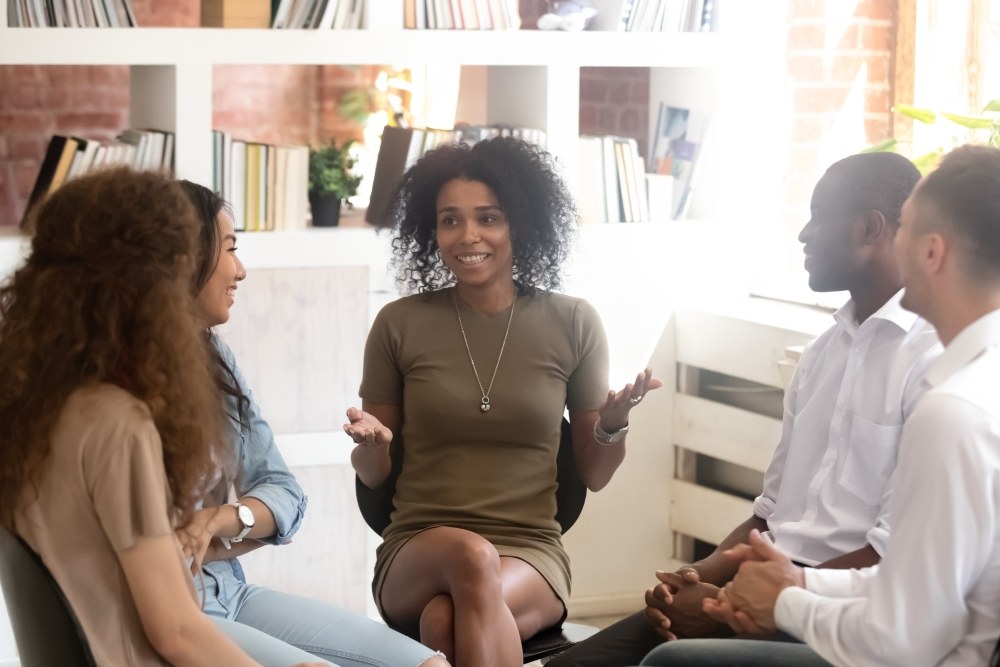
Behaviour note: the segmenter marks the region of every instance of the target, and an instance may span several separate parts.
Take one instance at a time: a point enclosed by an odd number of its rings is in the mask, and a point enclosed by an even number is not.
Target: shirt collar
[[[986,314],[962,330],[948,345],[940,357],[929,367],[923,379],[932,386],[937,386],[982,354],[989,347],[1000,345],[1000,308]]]
[[[903,308],[900,303],[903,292],[902,288],[895,294],[866,320],[884,320],[894,324],[904,331],[909,331],[916,321],[918,316],[914,313]],[[834,313],[834,318],[836,322],[846,329],[853,335],[864,323],[859,324],[856,320],[855,311],[855,302],[850,298],[843,306]]]

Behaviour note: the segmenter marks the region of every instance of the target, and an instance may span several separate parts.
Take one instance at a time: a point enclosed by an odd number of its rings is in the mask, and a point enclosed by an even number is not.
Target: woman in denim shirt
[[[437,653],[377,622],[318,601],[248,584],[237,557],[262,546],[288,544],[300,525],[308,500],[278,451],[272,431],[260,412],[229,348],[210,329],[228,320],[238,282],[245,278],[246,272],[236,253],[233,221],[225,201],[209,189],[187,181],[180,182],[203,222],[195,284],[198,310],[208,329],[211,350],[218,363],[218,385],[223,394],[234,450],[232,462],[220,471],[218,484],[189,526],[177,533],[186,556],[191,558],[195,582],[204,597],[204,611],[215,619],[220,628],[249,654],[266,666],[281,667],[320,657],[342,667],[382,666],[387,667],[447,667],[447,661]],[[231,489],[236,502],[229,502]]]

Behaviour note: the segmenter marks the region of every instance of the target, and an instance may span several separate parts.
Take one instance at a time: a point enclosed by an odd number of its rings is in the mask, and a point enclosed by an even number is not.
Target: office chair
[[[578,472],[575,459],[569,422],[563,417],[557,460],[557,477],[558,487],[556,492],[557,510],[555,517],[564,534],[574,524],[580,515],[586,498],[587,489]],[[388,479],[376,489],[370,489],[356,477],[356,495],[359,508],[366,523],[374,532],[381,535],[390,522],[396,485],[403,463],[401,439],[396,435],[390,445],[392,468]],[[528,663],[559,653],[597,632],[595,627],[572,623],[563,623],[562,627],[557,627],[542,631],[522,643],[524,662]]]
[[[14,634],[22,667],[96,667],[96,663],[84,634],[74,613],[59,586],[39,556],[20,538],[0,527],[0,581]]]

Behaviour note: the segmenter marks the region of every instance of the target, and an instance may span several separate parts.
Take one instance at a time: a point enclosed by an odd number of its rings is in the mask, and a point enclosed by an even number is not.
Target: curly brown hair
[[[533,294],[536,288],[557,289],[561,286],[561,269],[568,256],[577,225],[576,208],[552,155],[536,145],[512,137],[496,137],[470,145],[463,143],[445,144],[428,151],[402,177],[389,205],[389,213],[398,223],[393,241],[393,260],[398,285],[405,292],[423,292],[435,290],[454,284],[455,278],[440,257],[436,234],[437,224],[436,199],[443,185],[456,178],[481,182],[492,190],[510,225],[514,279],[521,294]]]
[[[162,175],[114,169],[75,179],[61,187],[30,214],[27,229],[33,230],[30,254],[21,268],[0,287],[0,453],[0,525],[13,530],[15,513],[36,494],[51,448],[50,435],[70,395],[81,386],[110,382],[126,390],[147,404],[162,441],[163,459],[177,523],[185,526],[220,460],[225,461],[218,396],[191,290],[196,244],[202,225],[180,185]]]

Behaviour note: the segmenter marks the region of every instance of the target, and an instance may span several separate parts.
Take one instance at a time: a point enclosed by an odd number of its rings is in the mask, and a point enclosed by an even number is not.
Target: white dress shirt
[[[806,570],[806,588],[787,588],[779,595],[775,611],[777,626],[801,639],[834,665],[937,666],[985,666],[1000,633],[1000,313],[997,309],[961,331],[925,375],[928,390],[905,425],[890,513],[895,519],[887,551],[879,566],[854,571]]]
[[[785,398],[782,435],[765,475],[763,493],[754,501],[754,514],[767,522],[771,539],[795,560],[811,566],[870,545],[882,556],[889,533],[887,506],[902,426],[922,392],[921,375],[942,350],[936,332],[926,321],[899,306],[901,291],[861,324],[856,323],[853,300],[834,313],[835,325],[818,337],[803,353]]]

